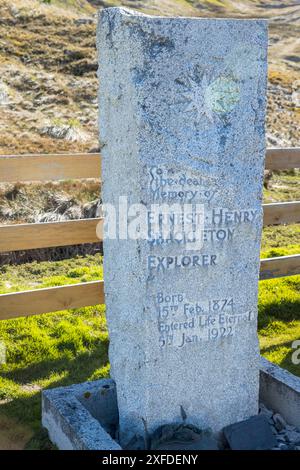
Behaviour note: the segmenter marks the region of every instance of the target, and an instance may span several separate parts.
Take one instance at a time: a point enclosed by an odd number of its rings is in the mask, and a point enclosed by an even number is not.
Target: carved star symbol
[[[191,112],[195,114],[198,121],[203,117],[206,117],[211,123],[214,121],[214,117],[212,111],[208,105],[206,95],[209,83],[205,73],[200,81],[196,80],[189,76],[185,85],[186,89],[182,94],[184,99],[187,103],[184,109],[185,112]]]

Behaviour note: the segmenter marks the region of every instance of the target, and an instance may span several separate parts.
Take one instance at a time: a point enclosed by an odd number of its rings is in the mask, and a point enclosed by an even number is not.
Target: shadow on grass
[[[296,320],[300,320],[300,300],[290,301],[292,300],[282,300],[281,298],[280,302],[272,302],[268,304],[260,305],[259,304],[258,324],[258,330],[265,328],[270,324],[276,320],[279,321],[288,322]]]
[[[97,370],[108,365],[108,341],[99,343],[92,351],[86,352],[78,355],[72,359],[67,357],[57,360],[42,361],[18,370],[2,373],[2,377],[12,380],[21,386],[36,381],[51,378],[51,374],[60,374],[64,376],[56,380],[53,376],[53,381],[45,388],[51,388],[69,385],[86,381],[92,378],[95,379],[102,377],[101,373],[97,374]],[[28,449],[50,449],[54,448],[48,439],[47,434],[41,427],[41,390],[35,391],[33,389],[32,393],[25,394],[8,401],[0,404],[0,412],[4,414],[18,419],[18,421],[30,426],[34,430],[34,435],[26,447]]]
[[[60,380],[56,384],[55,380],[53,386],[57,386],[58,383],[63,386],[71,381],[78,382],[85,381],[89,377],[100,367],[104,366],[108,361],[108,339],[105,341],[99,341],[97,345],[93,345],[93,350],[82,353],[78,353],[75,357],[71,358],[67,356],[54,360],[46,360],[28,365],[27,367],[1,373],[2,377],[12,380],[20,385],[47,378],[53,373],[60,373],[67,372],[68,376]]]

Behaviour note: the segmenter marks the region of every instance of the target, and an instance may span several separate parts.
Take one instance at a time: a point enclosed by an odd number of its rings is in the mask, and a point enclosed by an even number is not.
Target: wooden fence
[[[49,154],[47,155],[34,155],[0,156],[0,183],[9,182],[48,181],[52,180],[101,178],[101,156],[97,154]],[[3,252],[98,242],[102,239],[103,219],[82,219],[78,220],[32,224],[0,225],[0,252]],[[83,283],[0,295],[0,319],[6,319],[94,305],[104,303],[104,285],[103,280]],[[260,273],[260,279],[268,279],[285,276],[300,274],[300,254],[261,260]],[[287,202],[263,205],[264,213],[264,225],[300,223],[300,201]],[[268,149],[266,157],[266,169],[279,170],[296,168],[300,167],[300,148],[289,148],[285,149]]]

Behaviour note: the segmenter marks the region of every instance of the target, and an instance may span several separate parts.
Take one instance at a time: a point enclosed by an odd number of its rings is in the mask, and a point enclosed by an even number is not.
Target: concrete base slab
[[[300,378],[295,376],[287,371],[261,357],[260,384],[260,401],[264,403],[267,407],[272,409],[283,416],[287,422],[297,427],[300,427]]]
[[[118,417],[118,410],[115,383],[112,379],[102,379],[95,381],[43,391],[42,397],[42,424],[48,430],[51,441],[61,450],[122,450],[117,441]],[[262,358],[260,378],[260,400],[268,407],[281,414],[287,422],[300,428],[300,379],[277,366]]]
[[[98,381],[87,382],[67,387],[61,387],[44,391],[42,395],[42,425],[48,430],[51,441],[61,450],[121,450],[121,448],[114,438],[118,424],[118,411],[115,384],[113,380],[109,379],[96,380]]]

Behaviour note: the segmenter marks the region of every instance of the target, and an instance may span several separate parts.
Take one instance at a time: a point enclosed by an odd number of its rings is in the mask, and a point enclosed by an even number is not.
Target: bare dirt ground
[[[28,442],[32,438],[33,434],[31,429],[23,424],[19,423],[14,419],[4,415],[0,415],[0,424],[1,422],[0,431],[0,449],[5,450],[23,450]]]

